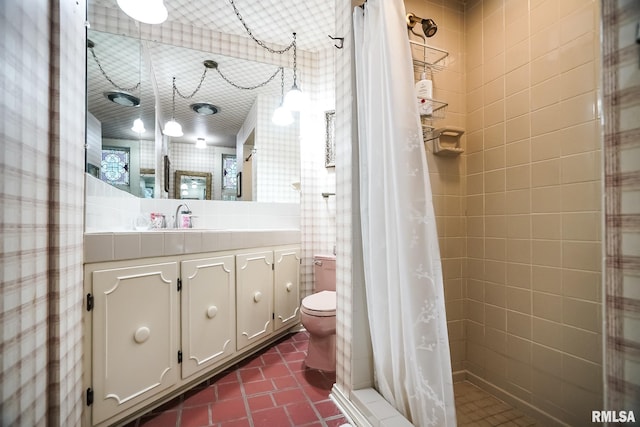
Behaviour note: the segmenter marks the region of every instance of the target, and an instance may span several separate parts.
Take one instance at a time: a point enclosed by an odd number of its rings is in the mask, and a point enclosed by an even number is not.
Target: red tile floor
[[[314,370],[305,369],[304,363],[308,342],[308,333],[300,332],[285,337],[272,346],[260,352],[230,369],[206,381],[158,408],[129,423],[126,427],[199,427],[204,426],[233,427],[337,427],[348,422],[328,396],[336,377]]]

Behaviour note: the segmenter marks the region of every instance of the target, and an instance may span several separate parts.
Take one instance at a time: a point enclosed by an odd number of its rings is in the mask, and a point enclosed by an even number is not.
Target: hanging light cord
[[[174,76],[173,79],[173,86],[172,105],[172,120],[175,119],[175,95],[177,91],[177,87],[175,83],[176,78]]]
[[[180,97],[184,99],[189,99],[193,98],[200,89],[206,76],[208,68],[206,66],[203,73],[198,85],[193,92],[189,95],[184,95],[180,92],[175,83],[175,76],[173,79],[173,87],[175,92],[177,92]]]
[[[293,35],[293,39],[292,43],[293,49],[293,85],[297,87],[297,47],[296,38],[296,34],[294,31]]]
[[[281,100],[280,104],[282,105],[284,100],[284,69],[282,68],[279,69],[282,71],[281,76]]]
[[[295,46],[295,34],[294,36],[294,40],[286,47],[282,49],[274,49],[266,45],[266,43],[259,39],[254,36],[253,33],[244,20],[242,16],[236,6],[234,0],[228,0],[232,6],[237,17],[242,24],[248,35],[259,45],[271,53],[279,54],[283,54],[288,51]]]
[[[139,87],[140,85],[140,81],[134,86],[130,88],[124,88],[117,85],[107,74],[103,68],[94,51],[93,47],[90,47],[89,49],[97,65],[103,76],[116,88],[120,91],[128,92],[132,92],[136,91]]]
[[[284,80],[284,71],[283,67],[279,67],[268,79],[260,83],[253,86],[243,86],[233,82],[221,72],[219,68],[216,68],[216,70],[221,77],[228,83],[232,86],[238,89],[247,90],[251,90],[266,86],[268,84],[281,72]]]

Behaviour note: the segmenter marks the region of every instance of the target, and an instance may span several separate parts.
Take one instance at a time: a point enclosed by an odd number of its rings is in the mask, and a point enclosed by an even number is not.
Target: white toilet
[[[305,360],[306,367],[327,372],[335,372],[336,366],[336,352],[335,348],[336,330],[336,266],[335,255],[315,255],[314,260],[314,293],[304,298],[301,305],[301,322],[310,335],[307,356]]]

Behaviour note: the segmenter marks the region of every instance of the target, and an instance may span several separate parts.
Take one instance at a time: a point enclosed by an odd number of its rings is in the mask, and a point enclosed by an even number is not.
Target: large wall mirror
[[[279,66],[145,40],[91,29],[88,33],[87,74],[87,172],[123,190],[140,197],[179,198],[181,182],[176,181],[176,171],[187,171],[194,177],[210,175],[208,199],[283,202],[299,202],[299,195],[294,184],[300,181],[299,119],[285,128],[271,123],[271,115],[280,102],[282,83],[280,73],[263,86],[250,90],[240,89],[234,86],[253,86],[266,81],[277,72]],[[162,135],[161,128],[173,116],[182,126],[184,136],[170,138]],[[169,191],[164,192],[163,160],[165,155],[170,159]],[[292,69],[285,68],[284,88],[291,87],[293,79]],[[242,176],[242,197],[238,200],[234,179]],[[136,118],[143,122],[145,130],[141,132],[132,129]],[[217,62],[217,69],[206,69],[203,64],[207,59]],[[173,76],[179,93],[173,99]],[[199,86],[196,95],[189,97]]]

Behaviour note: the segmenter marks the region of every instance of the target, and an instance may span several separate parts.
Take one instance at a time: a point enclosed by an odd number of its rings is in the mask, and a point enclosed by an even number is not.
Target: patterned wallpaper
[[[22,2],[11,0],[4,3],[0,12],[1,42],[0,65],[3,75],[0,85],[6,96],[0,100],[3,122],[0,128],[0,171],[0,198],[3,209],[0,225],[3,243],[0,253],[2,259],[0,297],[3,302],[0,312],[0,351],[3,361],[0,372],[0,413],[2,425],[33,426],[79,426],[81,410],[82,347],[81,343],[84,122],[84,32],[85,6],[83,2],[38,1]]]
[[[603,69],[605,190],[605,303],[605,401],[606,409],[640,412],[640,357],[638,351],[640,345],[640,240],[640,123],[638,119],[640,108],[640,84],[639,51],[636,36],[637,26],[640,19],[640,3],[636,1],[614,0],[603,0]]]
[[[297,120],[289,126],[277,126],[272,123],[271,119],[273,112],[279,105],[281,99],[258,95],[256,112],[257,116],[254,145],[256,150],[252,164],[255,169],[254,176],[257,181],[253,197],[262,202],[278,202],[295,203],[299,201],[299,194],[290,184],[300,181],[300,160],[299,121]]]

